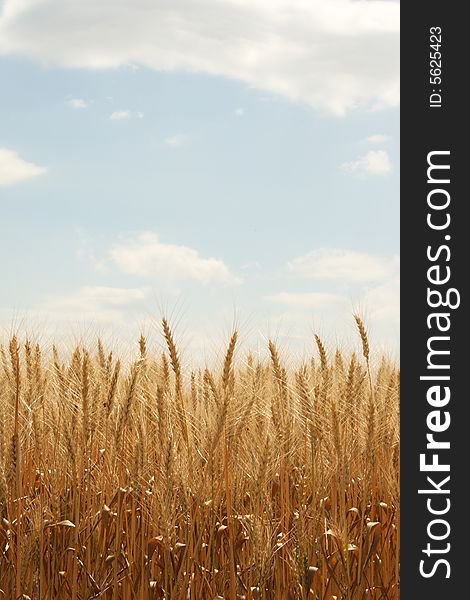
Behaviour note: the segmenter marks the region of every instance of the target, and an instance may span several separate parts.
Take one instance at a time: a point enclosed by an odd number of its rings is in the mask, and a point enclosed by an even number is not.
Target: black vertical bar
[[[402,379],[401,418],[401,599],[423,598],[427,600],[470,597],[468,582],[468,552],[463,544],[469,540],[468,466],[470,433],[470,422],[465,419],[468,394],[463,375],[470,369],[466,302],[468,289],[469,235],[465,218],[470,201],[464,182],[468,172],[466,140],[469,122],[464,89],[468,87],[468,26],[463,14],[465,3],[429,1],[425,2],[403,2],[401,6],[401,353]],[[450,304],[456,305],[460,294],[460,307],[452,308],[443,306],[431,307],[429,303],[439,304],[437,293],[428,298],[428,288],[450,298]],[[425,471],[420,466],[420,454],[428,465],[435,459],[439,465],[450,465],[450,471]],[[427,434],[433,434],[433,440],[450,443],[450,449],[427,448]],[[435,164],[450,165],[450,170],[436,168],[428,174],[429,160]],[[428,343],[432,349],[449,350],[451,354],[429,355]],[[428,401],[429,387],[438,386],[431,398],[436,401],[434,406]],[[438,321],[443,330],[450,323],[449,331],[440,331],[433,313],[443,314]],[[442,227],[450,217],[449,227],[435,230],[427,221],[429,214],[432,226]],[[444,283],[431,283],[429,278],[441,281],[450,273],[450,280]],[[445,387],[449,387],[450,399],[445,405]],[[420,376],[451,378],[433,381]],[[445,206],[450,197],[448,207],[440,209],[431,206]],[[428,359],[438,368],[429,368]],[[432,431],[441,426],[442,432]]]

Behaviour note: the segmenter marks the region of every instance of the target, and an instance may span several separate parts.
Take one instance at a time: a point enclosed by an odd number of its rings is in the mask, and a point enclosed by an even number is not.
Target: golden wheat
[[[135,346],[135,359],[126,366],[98,340],[96,349],[77,347],[69,359],[53,347],[50,352],[16,336],[0,351],[3,368],[0,378],[0,597],[50,600],[71,598],[75,600],[222,599],[312,600],[349,599],[394,600],[399,598],[399,369],[386,359],[374,361],[363,321],[355,316],[363,358],[337,349],[330,355],[319,336],[312,337],[312,354],[315,346],[321,360],[286,366],[274,342],[269,341],[265,360],[241,356],[234,331],[220,368],[185,370],[169,322],[164,319],[161,326],[168,353],[155,353],[143,335]]]

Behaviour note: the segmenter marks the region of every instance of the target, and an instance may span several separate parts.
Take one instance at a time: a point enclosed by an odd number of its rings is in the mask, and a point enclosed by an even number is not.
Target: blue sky
[[[398,343],[399,192],[398,7],[395,2],[285,2],[203,1],[159,4],[157,14],[146,0],[113,3],[101,3],[47,0],[5,0],[0,18],[0,198],[2,215],[0,323],[8,331],[13,323],[44,323],[58,333],[87,327],[123,338],[134,334],[163,308],[182,321],[188,347],[200,350],[231,325],[235,314],[248,340],[275,334],[281,342],[301,350],[310,344],[314,327],[333,342],[352,337],[351,312],[358,309],[364,313],[376,343],[395,351]]]

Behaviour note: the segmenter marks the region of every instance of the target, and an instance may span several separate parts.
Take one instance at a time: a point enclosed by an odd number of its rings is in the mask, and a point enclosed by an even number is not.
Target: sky
[[[354,334],[353,312],[363,314],[376,347],[393,354],[398,349],[399,299],[399,3],[382,0],[42,0],[3,0],[0,4],[0,195],[2,276],[0,280],[0,338],[18,327],[52,336],[99,334],[123,340],[152,330],[163,312],[171,318],[187,350],[204,355],[237,324],[247,345],[263,343],[269,336],[300,354],[313,347],[313,332],[320,332],[331,345],[350,342]]]

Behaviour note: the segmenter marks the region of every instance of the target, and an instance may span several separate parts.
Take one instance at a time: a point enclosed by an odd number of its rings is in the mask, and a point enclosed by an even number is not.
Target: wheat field
[[[263,357],[238,352],[237,333],[233,333],[221,364],[207,369],[184,367],[168,321],[161,321],[165,352],[151,350],[143,336],[136,345],[134,359],[122,362],[100,341],[68,355],[15,336],[1,347],[0,408],[0,599],[75,600],[213,599],[392,600],[399,598],[399,369],[390,360],[372,355],[362,319],[355,317],[361,352],[351,354],[326,347],[318,336],[312,336],[312,358],[295,366],[271,340]]]

